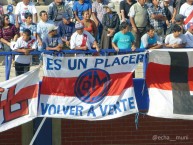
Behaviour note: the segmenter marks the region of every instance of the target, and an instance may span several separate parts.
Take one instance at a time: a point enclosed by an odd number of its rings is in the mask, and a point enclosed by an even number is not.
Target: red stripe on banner
[[[146,81],[148,88],[156,88],[166,90],[172,90],[172,88],[170,80],[170,66],[168,65],[164,65],[153,63],[152,62],[148,64],[148,66],[146,74]],[[190,89],[190,91],[193,91],[193,68],[189,68],[188,77],[188,82]]]
[[[118,74],[114,74],[110,75],[111,77],[111,83],[109,91],[107,95],[108,96],[120,95],[124,89],[131,87],[133,87],[133,81],[132,74],[134,73],[120,73]]]
[[[11,87],[10,89],[9,87],[9,90],[7,94],[7,99],[0,102],[0,109],[4,106],[9,102],[9,104],[13,104],[24,101],[25,100],[34,98],[38,96],[38,92],[39,84],[35,84],[35,85],[28,86],[24,88],[23,88],[16,93],[18,94],[15,94],[16,85]]]
[[[150,62],[148,65],[146,75],[146,81],[148,88],[156,88],[166,90],[171,90],[172,88],[170,80],[170,66],[168,65],[163,65]]]
[[[39,93],[44,95],[63,96],[67,96],[71,97],[76,96],[74,92],[74,88],[77,78],[78,77],[68,78],[59,78],[47,77],[43,77],[41,89],[41,93]],[[133,86],[132,75],[132,73],[127,73],[129,72],[125,73],[110,74],[110,88],[107,94],[107,96],[111,96],[120,95],[124,89],[128,88]],[[93,92],[93,89],[92,92],[91,96],[95,96],[101,92],[104,86],[99,84],[98,84],[93,88],[95,88]],[[82,87],[81,85],[80,87]]]
[[[193,68],[189,68],[188,77],[188,82],[190,90],[193,91]]]

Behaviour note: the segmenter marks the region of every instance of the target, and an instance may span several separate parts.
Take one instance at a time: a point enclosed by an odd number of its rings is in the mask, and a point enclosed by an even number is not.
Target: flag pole
[[[38,128],[35,133],[29,145],[33,145],[34,142],[37,136],[40,131],[40,130],[42,127],[46,119],[46,117],[44,117],[41,122],[39,126],[38,127]]]

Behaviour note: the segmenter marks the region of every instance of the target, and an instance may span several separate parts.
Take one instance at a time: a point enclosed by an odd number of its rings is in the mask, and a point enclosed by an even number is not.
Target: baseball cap
[[[193,29],[193,22],[189,22],[187,25],[187,29]]]
[[[183,18],[187,18],[186,17],[180,14],[177,14],[175,18],[176,21],[179,21],[185,19]]]
[[[79,22],[75,24],[75,29],[78,29],[76,30],[84,28],[84,25],[81,23]]]
[[[13,12],[13,6],[12,5],[8,5],[7,8],[7,12]]]
[[[110,10],[114,12],[115,10],[116,12],[115,8],[115,5],[113,3],[109,3],[109,4],[102,7],[112,9]]]
[[[67,20],[71,19],[70,18],[70,15],[69,17],[68,13],[65,12],[63,15],[63,18]]]
[[[57,30],[58,28],[58,26],[52,25],[49,27],[48,28],[48,33],[49,33],[54,30]]]

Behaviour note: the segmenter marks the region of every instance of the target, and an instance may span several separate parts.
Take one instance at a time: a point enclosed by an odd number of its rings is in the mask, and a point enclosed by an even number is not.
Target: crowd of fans
[[[27,55],[22,55],[15,57],[15,62],[16,72],[23,72],[29,71],[25,67],[29,67],[31,58],[28,54],[33,50],[51,50],[60,51],[64,49],[72,49],[79,50],[96,49],[98,52],[101,49],[115,49],[117,52],[122,49],[126,49],[130,51],[149,49],[170,48],[176,48],[193,47],[193,0],[124,0],[120,1],[120,11],[116,11],[114,3],[107,0],[98,0],[94,1],[88,0],[82,0],[74,1],[72,6],[69,1],[55,0],[48,6],[48,11],[41,11],[39,14],[40,20],[38,21],[37,11],[35,5],[29,0],[23,0],[15,6],[15,12],[13,12],[13,5],[8,5],[5,13],[0,5],[0,46],[3,51],[13,51],[22,52]]]

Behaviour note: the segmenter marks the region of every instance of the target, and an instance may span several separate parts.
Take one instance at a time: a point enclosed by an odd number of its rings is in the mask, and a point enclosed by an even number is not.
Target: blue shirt
[[[75,12],[76,10],[78,18],[81,20],[83,19],[82,14],[82,12],[87,10],[91,9],[91,5],[87,3],[83,2],[85,3],[81,4],[77,1],[76,1],[73,6],[73,11]]]
[[[37,32],[37,25],[33,23],[29,25],[25,24],[27,23],[22,23],[20,27],[20,32],[22,32],[22,34],[25,29],[29,29],[30,30],[32,35],[36,34]]]
[[[44,22],[41,20],[37,25],[37,34],[39,35],[42,40],[48,35],[48,28],[54,24],[55,23],[51,20],[46,21],[48,22]]]
[[[124,34],[120,31],[116,33],[113,38],[112,42],[116,44],[119,49],[128,49],[132,51],[131,47],[133,42],[134,42],[134,38],[135,39],[132,33],[130,32],[128,32]]]
[[[69,41],[71,36],[75,31],[75,23],[71,22],[68,24],[64,24],[63,21],[61,21],[58,26],[58,33],[60,37],[66,38],[66,36],[68,41]]]
[[[63,44],[63,43],[60,37],[58,36],[60,35],[56,35],[52,37],[51,38],[48,34],[46,38],[45,36],[45,39],[43,41],[45,44],[46,48],[49,47],[53,48],[59,45],[59,44]]]
[[[159,41],[159,36],[158,38],[157,33],[156,35],[155,33],[153,37],[149,37],[149,36],[147,33],[142,36],[141,41],[140,49],[145,48],[147,48],[149,44],[150,45],[157,44],[157,41]]]

